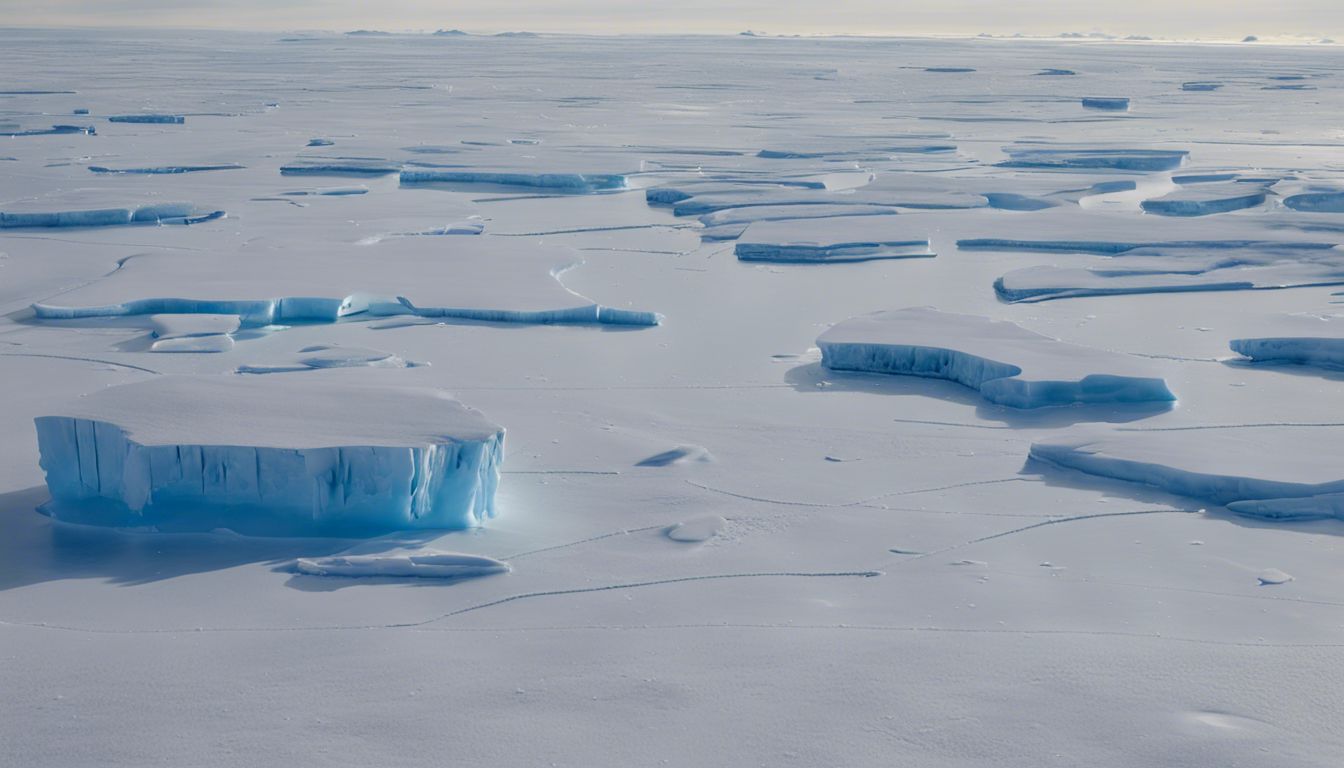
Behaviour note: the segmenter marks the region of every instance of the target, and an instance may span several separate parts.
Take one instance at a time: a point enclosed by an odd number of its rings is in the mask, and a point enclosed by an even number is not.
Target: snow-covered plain
[[[0,766],[428,765],[1337,766],[1344,762],[1344,525],[1337,485],[1344,393],[1330,317],[1344,281],[1343,49],[1010,41],[60,32],[0,30]],[[490,519],[468,530],[402,530],[368,539],[245,535],[209,515],[118,527],[70,524],[36,512],[48,499],[34,418],[65,416],[152,427],[154,445],[261,451],[431,444],[454,433],[422,399],[389,404],[401,390],[478,409],[509,433]],[[814,344],[834,324],[871,313],[919,306],[1010,323],[1087,350],[1052,361],[1076,379],[1120,359],[1177,394],[1178,402],[1008,408],[950,380],[828,370]],[[927,318],[899,343],[949,348],[962,331]],[[228,504],[204,485],[180,498]]]

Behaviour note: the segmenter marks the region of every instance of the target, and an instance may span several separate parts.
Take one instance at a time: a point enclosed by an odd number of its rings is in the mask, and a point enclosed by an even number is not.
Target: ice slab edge
[[[869,314],[839,323],[817,338],[824,367],[833,370],[916,376],[949,380],[976,390],[989,402],[1020,409],[1077,404],[1165,403],[1176,399],[1162,378],[1129,373],[1137,367],[1123,355],[1073,345],[1031,332],[1013,324],[976,316],[944,313],[926,307]],[[980,353],[981,349],[1008,356],[1023,356],[1023,365],[999,361]],[[919,338],[931,340],[921,344]]]
[[[45,510],[57,519],[104,525],[192,529],[226,527],[241,533],[317,534],[428,528],[460,529],[479,526],[497,513],[494,500],[504,449],[504,429],[436,391],[410,390],[375,394],[408,414],[392,414],[393,421],[434,421],[418,434],[382,434],[384,427],[361,425],[356,417],[320,427],[314,440],[303,426],[319,416],[315,409],[343,402],[352,410],[364,406],[371,394],[365,387],[298,389],[288,393],[246,384],[203,384],[203,380],[163,378],[103,391],[120,400],[107,419],[91,418],[86,407],[74,406],[74,414],[41,416],[35,419],[41,463],[52,499]],[[294,434],[270,426],[284,419],[244,413],[221,428],[210,428],[211,415],[185,424],[164,416],[160,409],[221,394],[221,386],[245,394],[227,401],[224,410],[244,407],[247,397],[269,397],[281,402],[257,403],[261,411],[279,406],[293,412]],[[257,445],[238,444],[239,431],[251,431]],[[218,445],[199,439],[213,431],[225,437]]]
[[[625,189],[627,185],[626,176],[614,174],[541,173],[537,174],[472,171],[404,170],[400,173],[400,184],[407,185],[442,183],[447,184],[492,184],[504,186],[518,186],[562,190],[572,192],[593,192]]]
[[[1344,519],[1344,479],[1321,482],[1297,482],[1253,477],[1237,471],[1217,472],[1187,468],[1160,461],[1161,451],[1145,461],[1140,451],[1128,456],[1108,453],[1107,438],[1096,439],[1087,435],[1059,438],[1033,443],[1029,452],[1030,458],[1049,465],[1090,475],[1139,484],[1223,506],[1236,514],[1274,520],[1306,520],[1332,518]]]
[[[86,307],[69,307],[39,303],[31,305],[37,319],[58,320],[164,314],[222,314],[240,316],[243,327],[257,327],[295,322],[335,322],[344,317],[365,313],[372,316],[409,315],[426,318],[526,324],[589,324],[635,326],[658,326],[664,318],[656,312],[612,308],[596,304],[572,308],[537,311],[417,306],[403,296],[392,299],[353,294],[343,298],[299,297],[247,300],[197,300],[186,298],[148,298],[110,305]]]

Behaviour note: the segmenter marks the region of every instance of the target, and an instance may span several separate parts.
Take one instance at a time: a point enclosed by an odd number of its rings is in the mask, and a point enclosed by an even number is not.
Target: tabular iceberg
[[[494,496],[503,454],[504,430],[439,390],[396,386],[361,386],[270,377],[164,377],[102,390],[79,400],[60,413],[35,418],[42,466],[52,498],[46,509],[53,517],[86,523],[156,527],[162,530],[208,530],[219,527],[261,535],[355,533],[422,528],[464,528],[478,526],[495,515]]]
[[[1015,408],[1033,408],[1080,403],[1109,403],[1170,402],[1176,399],[1161,378],[1150,375],[1142,364],[1124,355],[1069,344],[1024,329],[1014,324],[977,316],[947,313],[930,308],[914,308],[863,315],[837,324],[817,338],[825,367],[832,369],[948,379],[977,390],[987,401]]]

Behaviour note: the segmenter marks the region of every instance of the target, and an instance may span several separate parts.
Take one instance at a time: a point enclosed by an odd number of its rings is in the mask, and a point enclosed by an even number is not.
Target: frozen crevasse
[[[931,308],[912,308],[864,315],[837,324],[817,338],[824,366],[831,369],[947,379],[977,390],[990,402],[1016,408],[1033,408],[1080,403],[1172,402],[1175,398],[1161,377],[1154,376],[1146,365],[1128,356],[1065,343],[1027,330],[1012,323],[975,316],[942,312]]]
[[[437,389],[393,386],[363,386],[281,377],[163,377],[102,390],[73,402],[60,413],[35,418],[42,466],[52,498],[46,509],[53,517],[85,523],[155,527],[164,530],[207,530],[224,526],[239,533],[270,535],[353,533],[419,528],[462,528],[479,526],[495,514],[494,497],[503,456],[504,430]]]
[[[1091,475],[1153,486],[1167,492],[1225,506],[1237,513],[1273,519],[1300,519],[1344,516],[1344,471],[1338,461],[1341,429],[1325,427],[1280,426],[1242,427],[1231,425],[1221,428],[1176,428],[1161,430],[1081,430],[1032,444],[1030,458]]]

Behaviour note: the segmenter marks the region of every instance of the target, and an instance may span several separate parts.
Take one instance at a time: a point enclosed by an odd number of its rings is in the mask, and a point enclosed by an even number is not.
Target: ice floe
[[[882,259],[933,257],[928,239],[913,236],[902,224],[902,217],[872,216],[847,217],[838,216],[808,221],[765,221],[751,224],[737,241],[734,252],[738,259],[745,261],[807,262],[846,262]]]
[[[1158,488],[1167,492],[1217,504],[1244,515],[1273,519],[1310,519],[1344,517],[1344,472],[1338,464],[1338,447],[1341,436],[1339,428],[1270,425],[1241,427],[1230,425],[1226,428],[1107,431],[1086,429],[1033,443],[1029,455],[1035,460],[1084,473]]]
[[[822,363],[828,369],[947,379],[976,390],[989,402],[1016,408],[1034,408],[1081,403],[1109,403],[1171,402],[1176,399],[1161,377],[1154,375],[1147,364],[1128,356],[1070,344],[1026,330],[1010,322],[994,321],[984,317],[943,312],[929,308],[910,308],[855,317],[833,326],[816,340],[823,356]]]

